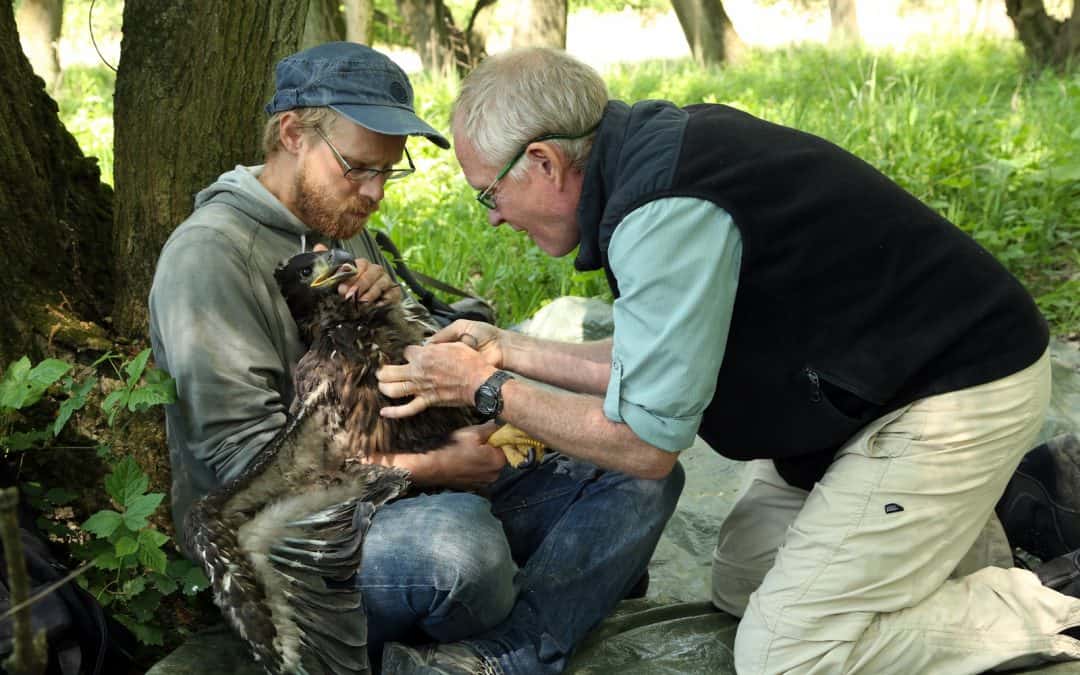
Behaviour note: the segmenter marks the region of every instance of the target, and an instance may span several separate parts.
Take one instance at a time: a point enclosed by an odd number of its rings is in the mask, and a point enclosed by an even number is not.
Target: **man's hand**
[[[361,302],[383,304],[391,304],[400,302],[403,298],[403,292],[400,286],[394,281],[383,267],[362,258],[358,258],[354,261],[357,271],[356,276],[338,286],[338,292],[347,299],[355,299]],[[316,244],[312,250],[319,251],[329,250],[322,244]]]
[[[392,465],[409,470],[413,481],[419,485],[465,489],[474,489],[486,486],[495,480],[507,462],[506,454],[485,442],[494,431],[497,425],[490,423],[462,428],[454,432],[450,442],[441,448],[424,453],[405,453],[380,455],[372,459],[374,463]]]
[[[390,418],[409,417],[433,406],[473,406],[475,390],[496,370],[485,362],[480,353],[462,343],[444,343],[407,347],[404,351],[405,365],[386,365],[376,372],[380,392],[392,398],[413,397],[408,403],[398,406],[385,406],[379,411],[382,416]]]
[[[445,343],[460,342],[480,353],[486,363],[496,369],[503,368],[504,356],[503,350],[504,332],[492,325],[487,323],[465,320],[458,320],[439,331],[429,338],[428,343]]]

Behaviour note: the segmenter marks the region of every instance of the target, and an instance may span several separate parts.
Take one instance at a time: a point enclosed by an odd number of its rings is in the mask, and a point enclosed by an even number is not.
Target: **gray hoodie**
[[[151,342],[156,363],[176,380],[179,402],[166,408],[166,424],[172,473],[172,509],[179,535],[188,509],[197,498],[241,474],[261,449],[283,428],[293,393],[291,371],[303,351],[297,330],[271,274],[278,262],[318,242],[342,248],[391,270],[367,230],[345,242],[331,242],[305,226],[256,179],[262,168],[238,166],[196,196],[194,213],[171,234],[159,257],[149,300]]]

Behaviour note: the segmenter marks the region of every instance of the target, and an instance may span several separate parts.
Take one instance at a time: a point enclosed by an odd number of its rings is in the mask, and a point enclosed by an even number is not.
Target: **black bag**
[[[101,605],[72,579],[30,605],[33,633],[45,629],[48,645],[47,675],[98,675],[124,672],[132,660],[134,640],[129,631],[112,619],[107,618]],[[30,583],[30,594],[32,598],[70,573],[52,554],[45,542],[32,527],[32,518],[21,509],[19,530]],[[0,542],[0,616],[11,608],[6,557]],[[0,663],[13,652],[13,616],[0,621]]]
[[[391,262],[398,277],[405,282],[440,327],[444,327],[456,320],[463,319],[491,323],[495,323],[495,312],[493,307],[486,301],[461,289],[413,270],[407,267],[402,256],[388,235],[378,230],[371,230],[376,242]],[[447,303],[439,299],[424,284],[432,288],[463,298],[452,303]]]

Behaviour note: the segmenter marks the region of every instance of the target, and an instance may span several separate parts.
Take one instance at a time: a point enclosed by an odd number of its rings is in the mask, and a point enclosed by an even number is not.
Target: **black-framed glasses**
[[[477,194],[476,201],[489,210],[494,210],[496,206],[496,197],[494,191],[498,184],[509,172],[512,168],[524,155],[529,145],[538,142],[553,140],[574,140],[586,137],[596,131],[599,125],[592,127],[583,133],[575,135],[561,134],[547,134],[539,136],[525,143],[518,152],[502,169],[488,186]]]
[[[323,130],[318,126],[312,126],[315,131],[331,150],[339,164],[344,170],[343,177],[351,182],[359,184],[373,180],[380,176],[385,176],[387,181],[400,179],[415,173],[416,169],[407,148],[404,148],[404,153],[408,163],[408,168],[400,168],[378,169],[363,167],[352,167],[331,142]]]

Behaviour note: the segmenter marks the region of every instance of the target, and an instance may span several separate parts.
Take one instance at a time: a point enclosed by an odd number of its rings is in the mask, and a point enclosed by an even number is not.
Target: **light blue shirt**
[[[613,304],[614,328],[611,375],[604,403],[604,414],[612,421],[626,423],[639,438],[663,450],[680,451],[692,445],[704,411],[713,397],[729,331],[741,263],[742,239],[729,213],[711,202],[690,197],[673,197],[653,201],[629,213],[616,228],[608,249],[609,264],[618,282],[620,296]]]

